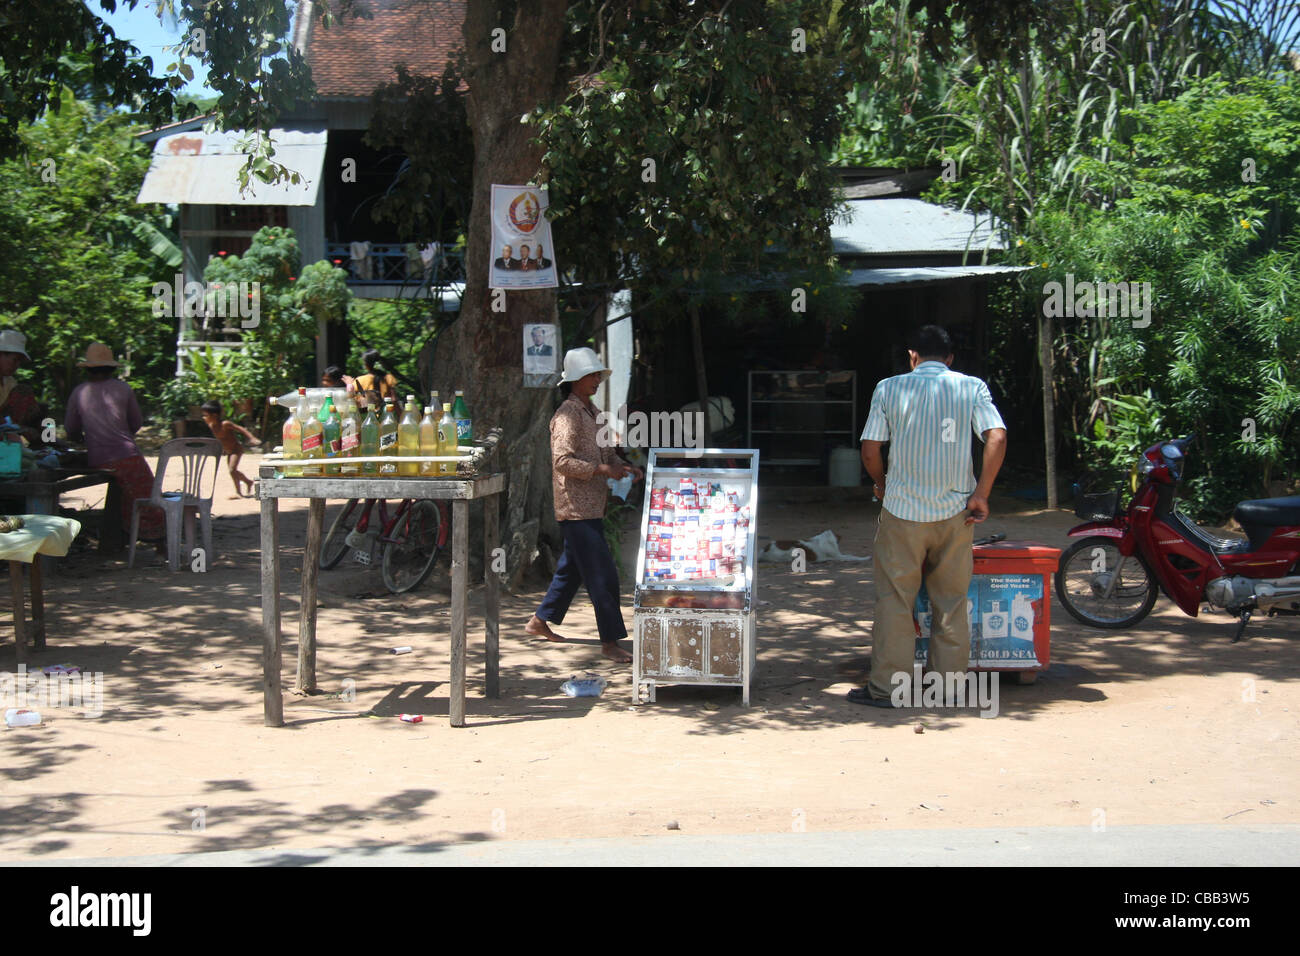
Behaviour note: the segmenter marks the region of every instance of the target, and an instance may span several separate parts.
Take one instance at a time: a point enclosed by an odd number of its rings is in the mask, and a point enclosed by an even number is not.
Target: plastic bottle
[[[41,716],[39,712],[26,709],[10,708],[5,711],[5,721],[7,726],[12,727],[40,725],[41,721]]]
[[[438,456],[452,456],[458,453],[456,441],[457,424],[452,414],[450,403],[443,403],[443,416],[438,425]],[[436,469],[439,475],[447,476],[456,474],[456,464],[452,462],[439,462]]]
[[[404,457],[417,457],[420,453],[420,419],[414,395],[408,395],[404,412],[398,426],[398,446],[399,454]],[[406,477],[413,477],[419,474],[418,462],[402,462],[399,466],[399,475]]]
[[[385,398],[385,408],[383,417],[379,425],[379,456],[396,456],[398,452],[398,420],[395,413],[393,399]],[[396,463],[380,463],[379,472],[380,476],[394,476],[398,473]]]
[[[458,389],[455,393],[455,399],[452,409],[452,413],[456,421],[457,433],[457,445],[461,447],[473,447],[473,439],[472,421],[463,395],[463,391]]]
[[[284,406],[291,409],[296,408],[299,396],[304,392],[312,403],[318,404],[327,396],[333,397],[337,406],[342,402],[347,393],[345,389],[339,389],[320,387],[300,388],[278,396],[268,396],[269,404]]]
[[[433,406],[426,406],[418,429],[419,445],[419,455],[426,457],[430,457],[439,455],[438,432],[438,422],[433,416]],[[425,477],[437,475],[437,463],[427,462],[421,462],[419,468],[419,474]]]
[[[350,399],[345,399],[340,422],[340,436],[341,454],[344,460],[341,464],[340,474],[344,476],[357,476],[360,471],[360,467],[357,463],[348,464],[347,459],[357,457],[360,451],[360,426],[355,405]]]
[[[360,457],[367,458],[372,458],[379,455],[380,427],[373,407],[367,406],[366,414],[359,428],[360,447]],[[361,474],[367,476],[373,476],[378,474],[378,463],[372,462],[361,463]]]
[[[600,696],[607,683],[603,677],[597,676],[591,676],[583,678],[573,677],[561,685],[561,689],[566,695],[571,697]]]
[[[431,391],[431,399],[428,406],[434,411],[435,417],[435,422],[441,416],[442,404],[440,399],[438,390],[435,389]]]
[[[285,422],[282,431],[282,450],[284,458],[289,459],[302,458],[302,419],[306,413],[306,407],[305,388],[300,388],[298,392],[299,396],[298,404]],[[303,476],[302,466],[298,466],[286,466],[283,473],[289,477]]]
[[[340,464],[338,460],[342,457],[341,434],[341,419],[334,405],[332,397],[327,397],[320,414],[325,417],[322,424],[323,436],[323,445],[327,462],[324,469],[326,475],[335,476],[340,475]]]

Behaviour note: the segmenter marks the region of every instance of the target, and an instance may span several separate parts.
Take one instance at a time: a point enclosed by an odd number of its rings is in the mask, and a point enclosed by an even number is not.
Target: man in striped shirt
[[[970,648],[967,597],[972,571],[973,523],[985,521],[989,513],[988,497],[1006,452],[1006,429],[985,382],[950,370],[954,349],[944,329],[930,324],[916,332],[909,353],[912,372],[883,380],[876,385],[862,438],[862,460],[883,502],[874,548],[877,598],[870,679],[866,687],[849,692],[849,701],[888,708],[898,672],[912,680],[915,642],[913,607],[924,577],[931,607],[930,666],[942,675],[967,673]],[[984,444],[982,473],[977,484],[971,464],[971,433],[981,436]],[[882,444],[890,442],[888,477],[883,466]]]

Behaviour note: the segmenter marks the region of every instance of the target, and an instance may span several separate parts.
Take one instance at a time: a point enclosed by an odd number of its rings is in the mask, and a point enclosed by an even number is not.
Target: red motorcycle
[[[1174,497],[1191,436],[1151,446],[1140,457],[1138,470],[1143,479],[1126,512],[1119,510],[1120,493],[1082,495],[1075,513],[1086,522],[1073,528],[1068,535],[1079,539],[1062,554],[1055,577],[1057,596],[1068,612],[1082,623],[1099,628],[1125,629],[1141,621],[1151,610],[1161,589],[1186,615],[1197,616],[1203,602],[1239,617],[1234,643],[1239,640],[1254,612],[1300,615],[1300,496],[1243,501],[1233,512],[1246,537],[1223,538],[1206,532],[1178,510]]]

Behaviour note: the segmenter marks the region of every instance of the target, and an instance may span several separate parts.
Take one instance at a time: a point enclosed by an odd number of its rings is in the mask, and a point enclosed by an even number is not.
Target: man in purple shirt
[[[86,369],[87,381],[74,389],[68,401],[65,416],[65,428],[69,438],[86,443],[88,463],[91,467],[112,471],[122,491],[123,527],[130,527],[134,500],[151,497],[154,475],[134,440],[134,436],[144,422],[132,388],[114,375],[117,365],[110,347],[99,343],[90,345],[85,358],[77,363]],[[148,505],[140,510],[139,539],[149,541],[161,540],[165,529],[162,510]]]

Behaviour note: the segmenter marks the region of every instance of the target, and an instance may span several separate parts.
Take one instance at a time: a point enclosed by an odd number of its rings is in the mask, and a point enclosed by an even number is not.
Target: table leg
[[[33,561],[30,566],[30,578],[29,587],[32,609],[32,627],[33,647],[38,650],[44,650],[46,646],[46,637],[43,592],[43,578],[42,561]]]
[[[278,499],[269,497],[262,499],[260,528],[261,548],[262,610],[264,638],[263,657],[264,724],[268,726],[283,726],[283,702],[281,682],[280,572],[280,562],[278,550],[279,528]]]
[[[316,629],[319,564],[325,503],[325,499],[311,498],[309,505],[307,532],[303,558],[301,604],[299,631],[297,689],[303,692],[312,692],[316,690]]]
[[[500,697],[499,675],[499,576],[495,569],[499,534],[498,497],[489,496],[483,499],[484,515],[485,580],[484,617],[486,662],[485,694],[489,698]]]
[[[452,589],[449,716],[452,728],[465,726],[466,624],[469,503],[467,499],[455,499],[452,505],[452,554],[451,585]]]
[[[16,652],[16,662],[23,663],[26,659],[26,639],[24,623],[24,605],[22,561],[10,560],[9,564]]]

